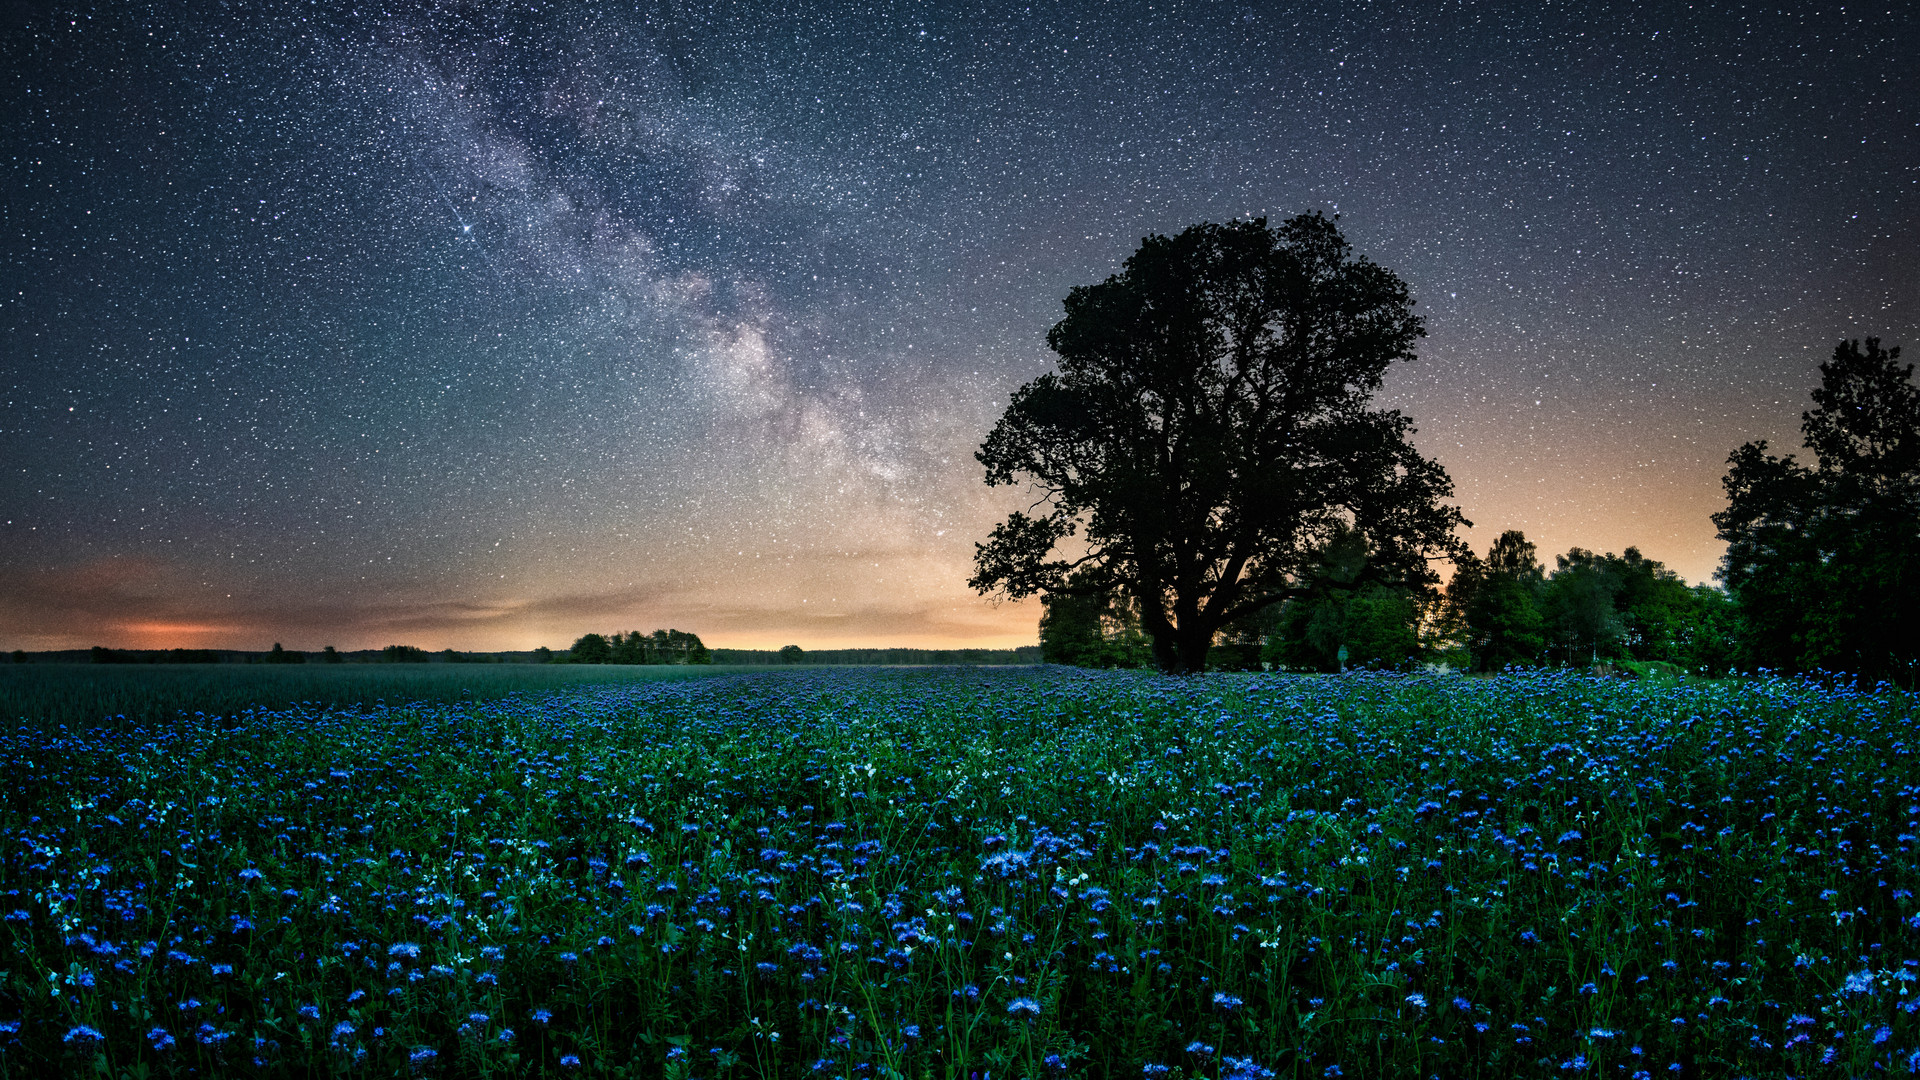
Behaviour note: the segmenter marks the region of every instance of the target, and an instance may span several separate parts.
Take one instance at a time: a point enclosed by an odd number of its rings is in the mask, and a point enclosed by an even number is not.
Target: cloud
[[[380,647],[395,643],[480,650],[566,647],[579,633],[678,628],[700,633],[713,646],[771,649],[792,642],[806,646],[1003,647],[1032,643],[1033,605],[960,605],[920,602],[909,597],[839,606],[794,601],[783,595],[767,595],[760,603],[749,589],[721,596],[698,586],[675,589],[640,587],[483,601],[327,596],[267,590],[230,596],[194,579],[188,569],[158,560],[110,558],[65,568],[14,573],[0,581],[0,636],[12,649],[49,650],[91,647],[264,649],[276,640],[297,649]]]

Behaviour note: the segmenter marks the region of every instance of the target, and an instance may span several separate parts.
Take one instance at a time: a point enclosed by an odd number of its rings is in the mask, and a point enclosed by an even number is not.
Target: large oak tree
[[[1465,553],[1453,530],[1463,524],[1446,471],[1410,446],[1411,420],[1396,411],[1367,408],[1391,362],[1414,359],[1413,344],[1424,332],[1405,284],[1390,272],[1352,253],[1333,220],[1312,213],[1273,227],[1264,219],[1197,225],[1172,238],[1152,235],[1106,282],[1070,290],[1065,317],[1047,335],[1059,368],[1022,386],[977,454],[990,485],[1031,482],[1040,497],[1030,511],[1011,514],[976,551],[975,590],[1013,597],[1103,589],[1133,598],[1162,670],[1199,672],[1220,628],[1308,590],[1327,544],[1354,530],[1365,540],[1365,560],[1354,581],[1432,588],[1432,561]]]

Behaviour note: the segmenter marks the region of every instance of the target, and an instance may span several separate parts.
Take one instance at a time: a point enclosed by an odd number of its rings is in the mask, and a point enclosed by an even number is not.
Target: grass
[[[702,666],[640,666],[499,664],[341,664],[261,665],[213,664],[102,665],[85,663],[0,665],[0,722],[23,721],[36,725],[90,726],[108,717],[138,725],[170,721],[182,712],[232,716],[253,708],[282,709],[303,703],[322,707],[491,700],[518,693],[550,692],[581,685],[670,680],[765,668]]]
[[[1913,694],[1797,681],[1662,684],[1559,674],[1160,677],[1043,670],[809,671],[608,686],[436,705],[268,710],[76,731],[29,725],[0,741],[9,787],[0,829],[0,918],[11,943],[0,979],[0,1069],[14,1074],[818,1077],[1843,1076],[1909,1072],[1920,1058],[1920,923],[1913,900],[1920,793]]]

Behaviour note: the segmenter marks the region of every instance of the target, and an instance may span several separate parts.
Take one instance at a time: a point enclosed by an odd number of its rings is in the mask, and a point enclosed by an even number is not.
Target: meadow
[[[121,718],[136,724],[170,722],[182,712],[237,713],[256,707],[275,709],[294,705],[325,706],[376,704],[460,703],[584,685],[685,678],[763,668],[671,665],[645,666],[403,663],[399,664],[178,664],[0,663],[0,728],[14,723],[91,726],[104,718]]]
[[[1651,684],[1546,671],[1503,675],[1159,676],[1054,669],[816,670],[593,686],[460,702],[279,708],[98,724],[22,723],[0,740],[7,801],[0,819],[0,1070],[12,1075],[307,1075],[786,1077],[1627,1077],[1908,1075],[1920,1062],[1920,920],[1913,897],[1920,791],[1914,694],[1803,679]]]

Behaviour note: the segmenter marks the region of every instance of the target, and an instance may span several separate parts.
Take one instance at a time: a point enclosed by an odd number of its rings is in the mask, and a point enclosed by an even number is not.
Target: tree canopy
[[[1030,481],[1042,497],[1031,511],[1011,514],[976,551],[975,590],[1011,597],[1112,592],[1133,600],[1159,668],[1187,672],[1204,670],[1207,652],[1220,628],[1292,596],[1306,595],[1324,547],[1345,531],[1359,533],[1368,549],[1361,588],[1370,583],[1433,586],[1432,560],[1464,551],[1453,530],[1463,523],[1446,471],[1411,447],[1412,422],[1397,411],[1366,408],[1391,362],[1414,359],[1413,344],[1424,332],[1406,287],[1394,274],[1352,253],[1333,220],[1311,213],[1271,227],[1265,219],[1193,226],[1175,237],[1148,236],[1116,276],[1069,292],[1065,317],[1047,335],[1059,367],[1021,387],[977,454],[991,486]]]
[[[711,653],[695,634],[670,629],[655,631],[650,635],[636,630],[626,634],[615,633],[610,639],[597,633],[588,633],[575,641],[568,652],[573,663],[638,665],[711,664]]]
[[[1712,518],[1728,547],[1720,575],[1738,601],[1747,632],[1742,637],[1743,661],[1789,671],[1825,669],[1913,678],[1920,658],[1920,492],[1920,390],[1912,381],[1913,365],[1898,365],[1899,349],[1883,349],[1878,339],[1841,342],[1820,369],[1821,385],[1811,393],[1816,408],[1801,415],[1804,446],[1816,456],[1813,466],[1768,454],[1765,440],[1747,443],[1731,454],[1724,483],[1729,505]]]

